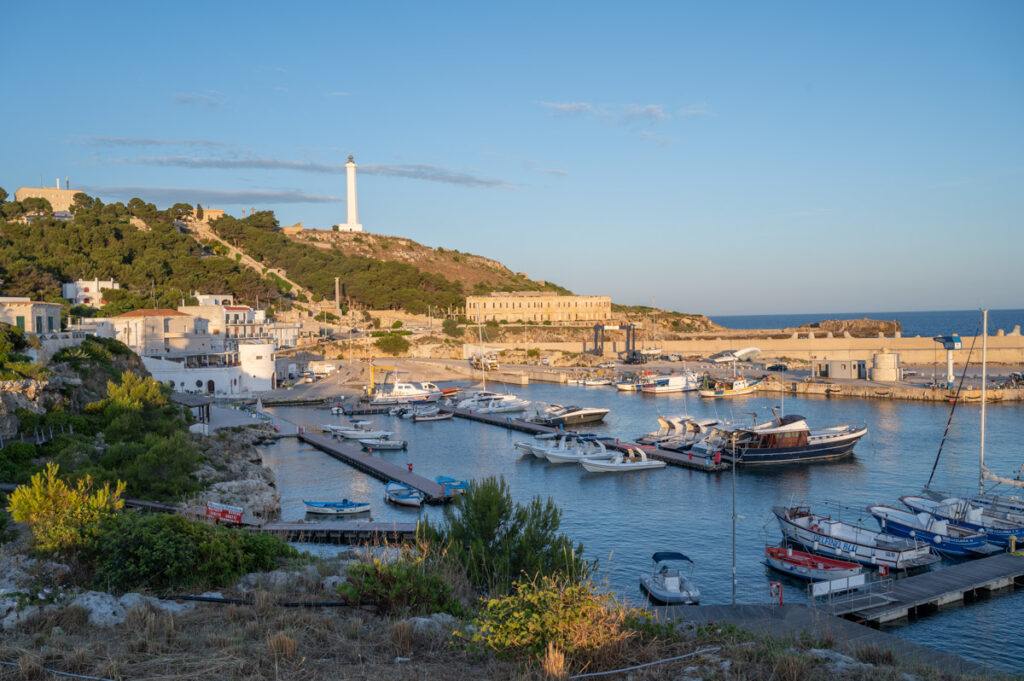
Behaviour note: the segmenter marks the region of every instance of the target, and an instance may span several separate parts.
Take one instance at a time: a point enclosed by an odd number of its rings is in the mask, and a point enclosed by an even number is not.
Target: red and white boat
[[[863,572],[863,566],[857,563],[830,558],[785,547],[765,546],[765,564],[779,571],[794,577],[811,581],[826,581],[853,577]]]

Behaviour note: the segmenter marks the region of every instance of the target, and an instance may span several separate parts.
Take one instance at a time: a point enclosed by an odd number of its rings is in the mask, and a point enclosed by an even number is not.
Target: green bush
[[[12,442],[0,450],[0,482],[21,484],[26,482],[41,468],[33,464],[32,460],[36,455],[36,446],[25,442]]]
[[[402,557],[387,563],[375,558],[372,563],[350,563],[346,568],[347,581],[338,586],[339,593],[349,602],[355,604],[372,604],[383,614],[393,616],[406,616],[444,612],[459,616],[463,615],[463,609],[458,599],[454,596],[452,586],[443,576],[432,569],[433,563],[404,550]]]
[[[391,328],[394,329],[398,329],[402,328],[403,324],[402,320],[397,320],[392,324]]]
[[[442,324],[442,331],[447,335],[453,337],[458,337],[462,335],[458,322],[453,319],[445,319]]]
[[[526,353],[527,357],[536,358],[540,356],[540,350],[537,348],[530,348]]]
[[[591,582],[578,583],[550,577],[518,583],[511,595],[484,600],[482,610],[474,622],[470,641],[477,646],[505,656],[538,660],[546,654],[550,646],[565,654],[569,668],[585,668],[598,654],[606,658],[624,649],[627,642],[637,634],[624,624],[628,611],[617,607],[612,594],[599,594]]]
[[[229,529],[193,521],[178,515],[142,515],[125,511],[102,523],[97,533],[85,548],[86,563],[93,566],[92,582],[95,588],[123,592],[141,589],[159,592],[227,586],[246,573],[274,569],[278,558],[298,556],[297,552],[280,539],[268,534]]]
[[[374,346],[386,353],[392,355],[400,355],[406,353],[410,347],[410,343],[399,334],[390,333],[374,341]]]
[[[516,581],[526,577],[558,575],[570,580],[586,579],[596,567],[596,562],[584,561],[582,544],[575,545],[567,536],[558,533],[562,513],[550,498],[545,501],[538,496],[525,506],[513,502],[504,478],[491,477],[472,483],[466,493],[459,496],[451,506],[445,509],[443,524],[435,527],[426,519],[421,521],[419,528],[421,538],[431,544],[445,546],[449,556],[462,565],[471,584],[476,588],[492,594],[506,593]]]

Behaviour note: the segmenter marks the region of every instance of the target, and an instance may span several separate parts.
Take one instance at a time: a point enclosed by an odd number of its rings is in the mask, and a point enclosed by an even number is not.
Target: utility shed
[[[843,359],[831,359],[822,361],[818,365],[818,374],[823,377],[827,377],[833,379],[867,379],[867,369],[865,360]]]

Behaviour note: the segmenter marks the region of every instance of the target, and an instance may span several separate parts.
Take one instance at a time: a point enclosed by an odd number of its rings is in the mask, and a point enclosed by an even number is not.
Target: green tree
[[[46,215],[52,215],[53,211],[51,203],[45,198],[30,197],[25,199],[21,202],[26,212],[33,213],[38,213]]]
[[[6,190],[5,191],[3,187],[0,187],[0,203],[2,203],[6,201],[9,195]]]
[[[445,319],[442,324],[442,331],[447,335],[453,337],[458,337],[462,335],[458,322],[453,319]]]
[[[196,218],[199,222],[204,220],[204,211],[202,205],[197,203],[196,206]]]
[[[410,343],[400,335],[389,333],[375,340],[374,345],[386,353],[397,356],[406,353],[410,347]]]

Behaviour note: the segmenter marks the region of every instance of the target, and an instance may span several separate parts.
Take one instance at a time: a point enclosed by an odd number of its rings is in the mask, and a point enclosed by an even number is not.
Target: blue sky
[[[359,214],[367,230],[497,258],[516,271],[621,302],[712,314],[1023,307],[1024,112],[1024,4],[1018,2],[782,3],[294,3],[44,3],[6,8],[0,64],[8,95],[0,109],[5,141],[0,160],[0,187],[53,185],[57,176],[110,202],[138,195],[162,207],[180,200],[241,214],[241,208],[274,209],[282,223],[327,228],[345,217],[343,164],[350,153],[359,165]]]

